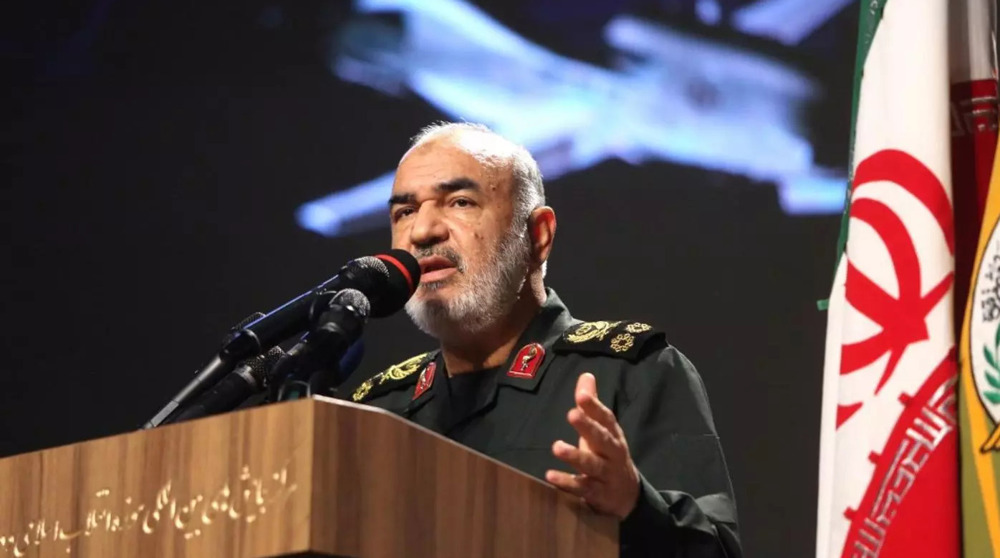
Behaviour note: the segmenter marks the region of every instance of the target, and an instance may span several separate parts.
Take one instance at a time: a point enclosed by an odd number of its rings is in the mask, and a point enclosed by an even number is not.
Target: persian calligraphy
[[[287,464],[268,477],[253,477],[248,466],[243,466],[235,479],[227,479],[217,491],[183,496],[174,491],[174,481],[168,481],[157,490],[154,502],[145,503],[135,502],[130,496],[122,499],[126,511],[117,513],[112,510],[111,490],[103,489],[94,493],[94,498],[98,503],[87,511],[82,525],[65,525],[58,519],[41,518],[28,524],[23,532],[12,534],[0,534],[0,555],[27,556],[31,550],[45,544],[66,544],[66,554],[72,553],[74,539],[102,534],[121,533],[137,529],[146,535],[172,529],[183,535],[186,541],[202,536],[202,530],[222,521],[235,521],[250,524],[269,511],[283,504],[291,494],[297,490],[297,485],[289,481]]]

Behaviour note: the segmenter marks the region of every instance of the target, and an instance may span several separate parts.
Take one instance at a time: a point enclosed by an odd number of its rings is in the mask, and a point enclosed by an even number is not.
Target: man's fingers
[[[614,457],[619,456],[623,448],[606,428],[577,408],[570,410],[567,416],[568,421],[579,434],[589,448],[602,457]]]
[[[575,391],[576,396],[578,397],[582,394],[590,394],[596,396],[597,391],[596,384],[596,378],[591,372],[584,372],[579,376]]]
[[[617,433],[619,426],[616,418],[609,408],[599,401],[596,395],[582,396],[578,393],[576,400],[578,407],[582,410],[591,418],[600,424],[611,433]]]
[[[598,483],[596,479],[583,475],[575,475],[555,470],[547,470],[545,477],[546,481],[563,491],[580,498],[592,509],[601,513],[615,514],[608,501],[607,486]]]
[[[617,420],[611,410],[600,401],[597,395],[596,384],[596,379],[593,374],[586,372],[579,376],[575,392],[575,401],[578,407],[582,409],[586,414],[599,423],[611,432],[616,433],[619,429]]]
[[[552,449],[554,456],[574,468],[579,472],[595,479],[599,479],[603,478],[607,470],[606,461],[602,458],[591,452],[583,451],[561,440],[554,443]]]
[[[574,475],[554,470],[547,471],[546,480],[562,490],[582,498],[592,509],[624,519],[635,508],[639,487],[638,472],[632,461],[623,431],[612,411],[597,398],[596,378],[590,373],[584,373],[579,376],[574,394],[576,406],[568,412],[567,420],[581,437],[576,447],[560,440],[553,444],[552,451],[554,456],[575,469],[581,474]]]
[[[574,475],[560,471],[552,470],[547,470],[545,477],[546,481],[560,489],[579,497],[585,499],[590,491],[585,478],[580,475]]]

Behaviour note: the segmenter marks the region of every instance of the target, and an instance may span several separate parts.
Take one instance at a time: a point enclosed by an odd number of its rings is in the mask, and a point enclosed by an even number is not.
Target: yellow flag
[[[963,325],[960,349],[959,419],[960,429],[963,522],[963,551],[965,558],[1000,557],[1000,419],[1000,227],[1000,154],[994,157],[992,175],[974,267],[974,274]]]

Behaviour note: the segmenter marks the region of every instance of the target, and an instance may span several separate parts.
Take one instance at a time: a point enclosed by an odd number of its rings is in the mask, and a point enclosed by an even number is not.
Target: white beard
[[[427,301],[415,295],[408,301],[405,307],[408,314],[418,328],[432,337],[439,338],[449,332],[460,331],[467,334],[474,334],[484,331],[507,315],[516,301],[526,278],[531,247],[525,230],[520,232],[511,231],[499,242],[494,251],[485,257],[487,264],[479,274],[466,276],[465,284],[459,287],[459,292],[450,300]],[[430,248],[418,251],[417,256],[441,255],[450,259],[456,264],[457,272],[450,280],[456,280],[466,273],[466,268],[459,254],[451,250]],[[421,283],[417,292],[440,289],[449,283],[445,282]]]

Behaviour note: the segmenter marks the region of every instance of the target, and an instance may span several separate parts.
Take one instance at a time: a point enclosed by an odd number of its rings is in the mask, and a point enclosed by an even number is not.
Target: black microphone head
[[[384,254],[360,258],[349,262],[342,271],[341,275],[345,275],[349,285],[367,293],[371,306],[371,316],[377,318],[388,316],[400,310],[413,294],[420,280],[420,267],[415,257],[405,250],[396,249]]]
[[[270,349],[265,353],[246,360],[241,363],[242,367],[246,367],[246,372],[252,376],[257,381],[260,386],[264,386],[264,381],[268,373],[276,363],[285,353],[280,347],[276,346]]]
[[[371,305],[369,300],[361,291],[351,288],[347,288],[339,291],[330,301],[329,305],[332,306],[335,304],[343,306],[351,306],[360,318],[367,318],[371,311]]]
[[[265,370],[270,369],[281,357],[285,355],[285,351],[279,346],[275,346],[268,350],[264,355],[264,360],[262,365]]]

